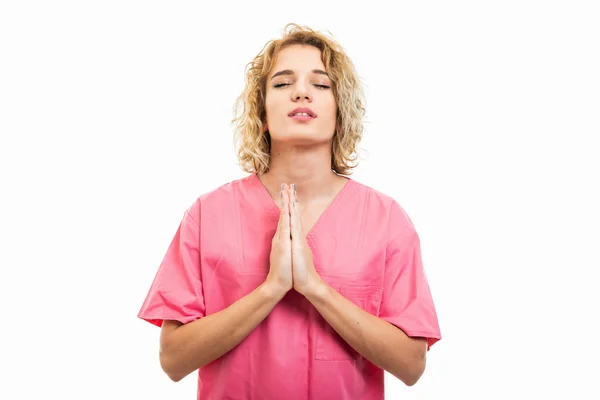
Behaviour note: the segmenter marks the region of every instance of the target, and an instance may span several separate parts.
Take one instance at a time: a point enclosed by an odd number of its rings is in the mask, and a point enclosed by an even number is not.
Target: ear
[[[264,122],[263,125],[263,133],[264,133],[268,130],[268,126],[266,122]]]
[[[339,118],[336,118],[336,133],[341,131],[342,127],[342,120],[341,122]]]
[[[341,130],[341,124],[337,123],[339,124],[336,124],[336,128],[334,132],[334,135],[337,134],[339,135],[339,133]]]

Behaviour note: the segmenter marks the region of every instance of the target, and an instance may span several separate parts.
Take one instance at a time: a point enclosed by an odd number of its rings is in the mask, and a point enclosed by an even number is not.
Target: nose
[[[312,101],[312,97],[304,85],[298,84],[294,87],[296,88],[295,92],[294,90],[292,96],[293,101],[299,101],[300,99],[304,99],[308,101]]]

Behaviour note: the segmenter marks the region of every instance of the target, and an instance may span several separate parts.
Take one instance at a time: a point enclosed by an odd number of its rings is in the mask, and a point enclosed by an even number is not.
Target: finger
[[[274,236],[279,238],[280,235],[282,230],[283,224],[283,220],[284,214],[288,214],[289,213],[286,209],[284,198],[284,194],[286,191],[286,185],[282,183],[281,187],[281,191],[280,189],[279,196],[278,207],[280,211],[280,215],[276,231]]]
[[[286,189],[282,191],[283,207],[280,220],[281,226],[280,235],[280,239],[285,239],[289,240],[291,236],[290,235],[290,198],[289,193],[286,186]]]
[[[290,202],[291,213],[290,221],[291,229],[291,233],[292,237],[301,238],[302,233],[302,229],[300,216],[299,209],[299,203],[296,194],[295,185],[293,185],[289,192],[291,197]]]

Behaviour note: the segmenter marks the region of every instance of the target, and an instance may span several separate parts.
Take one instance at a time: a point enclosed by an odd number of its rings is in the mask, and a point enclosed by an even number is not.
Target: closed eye
[[[290,83],[279,83],[272,86],[275,88],[280,88],[291,85]],[[330,87],[330,86],[318,84],[314,84],[314,86],[320,89],[329,89]]]

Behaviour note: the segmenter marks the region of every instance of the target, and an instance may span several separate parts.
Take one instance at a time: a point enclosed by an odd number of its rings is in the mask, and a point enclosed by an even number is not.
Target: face
[[[331,81],[327,75],[321,57],[320,50],[312,46],[294,45],[285,48],[279,52],[276,63],[270,72],[266,84],[266,124],[264,128],[269,130],[272,141],[288,142],[298,144],[312,144],[330,141],[335,131],[337,108]]]

